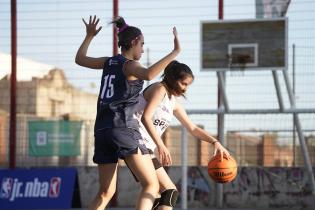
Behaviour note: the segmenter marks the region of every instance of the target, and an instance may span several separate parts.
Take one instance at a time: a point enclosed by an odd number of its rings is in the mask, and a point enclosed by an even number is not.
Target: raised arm
[[[171,157],[169,152],[165,145],[164,144],[159,134],[157,133],[152,121],[152,118],[155,111],[157,107],[162,101],[166,93],[165,87],[161,86],[163,85],[157,84],[155,85],[148,90],[150,91],[146,96],[147,104],[144,110],[141,120],[147,131],[153,140],[157,147],[159,155],[159,159],[163,165],[171,165],[172,163]]]
[[[79,65],[85,67],[93,69],[103,69],[106,58],[107,57],[98,57],[100,58],[88,57],[87,54],[88,48],[92,40],[98,33],[102,28],[100,26],[97,30],[97,25],[99,22],[99,18],[94,17],[90,16],[88,24],[83,18],[82,20],[86,27],[86,35],[81,45],[78,50],[75,58],[75,62]]]
[[[140,63],[135,61],[131,62],[128,62],[126,66],[125,71],[128,76],[133,76],[139,79],[146,80],[151,80],[155,78],[162,70],[164,70],[167,65],[173,60],[174,60],[181,50],[180,45],[178,38],[178,35],[176,27],[173,28],[174,42],[174,49],[167,55],[154,64],[147,68],[143,67]]]
[[[196,125],[191,121],[186,112],[184,108],[177,101],[176,103],[174,113],[175,116],[181,123],[192,135],[198,139],[208,142],[214,146],[214,155],[218,154],[219,152],[221,156],[221,160],[222,159],[224,154],[227,158],[231,158],[229,153],[221,144],[217,139],[213,137],[207,132]]]

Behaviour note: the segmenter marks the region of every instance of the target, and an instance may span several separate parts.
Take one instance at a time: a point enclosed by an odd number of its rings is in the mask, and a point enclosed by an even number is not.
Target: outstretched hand
[[[93,19],[91,15],[89,18],[89,23],[87,23],[82,17],[82,20],[84,23],[86,27],[86,35],[89,36],[96,36],[98,33],[102,28],[102,27],[101,25],[98,29],[97,26],[98,24],[100,19],[95,17],[97,16],[95,15],[94,15]]]
[[[215,156],[219,153],[221,157],[221,161],[223,161],[223,160],[224,155],[227,159],[230,159],[231,155],[230,154],[227,150],[227,149],[224,148],[219,141],[218,141],[214,143],[214,152],[213,156]]]
[[[174,50],[172,50],[178,53],[181,51],[180,45],[178,37],[178,35],[176,27],[173,27],[174,42]]]

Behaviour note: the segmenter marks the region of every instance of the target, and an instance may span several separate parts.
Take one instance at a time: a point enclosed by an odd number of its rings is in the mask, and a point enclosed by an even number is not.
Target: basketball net
[[[244,64],[237,66],[239,67],[234,67],[230,68],[232,67],[229,68],[230,76],[233,77],[241,77],[245,76],[245,72],[246,64],[245,62]]]
[[[245,74],[246,65],[248,60],[249,60],[249,56],[247,55],[231,55],[233,56],[228,55],[228,68],[231,77],[243,77]]]

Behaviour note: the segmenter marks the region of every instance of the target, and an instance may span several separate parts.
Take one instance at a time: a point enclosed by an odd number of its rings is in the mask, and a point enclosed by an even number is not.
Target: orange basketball
[[[237,165],[236,161],[232,157],[229,159],[227,159],[224,155],[223,161],[221,161],[221,156],[219,155],[215,155],[217,156],[212,157],[209,162],[208,165],[208,173],[211,178],[216,182],[221,183],[227,183],[233,181],[237,174]]]

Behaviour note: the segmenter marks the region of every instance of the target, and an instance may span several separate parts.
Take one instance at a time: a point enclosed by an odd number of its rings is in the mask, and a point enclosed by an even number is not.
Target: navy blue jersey
[[[143,80],[128,81],[127,78],[123,72],[123,66],[127,60],[124,56],[120,55],[108,58],[104,66],[97,107],[97,114],[95,124],[95,131],[107,128],[138,128],[139,124],[133,115],[135,111],[138,102],[138,98],[139,94],[142,89],[143,85]]]

